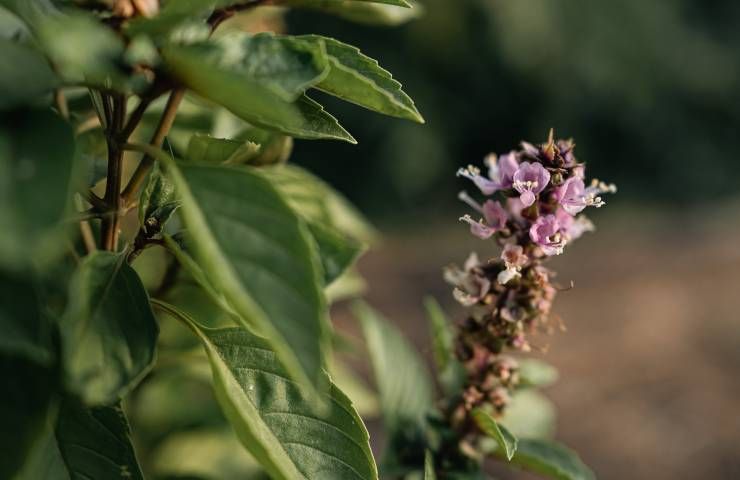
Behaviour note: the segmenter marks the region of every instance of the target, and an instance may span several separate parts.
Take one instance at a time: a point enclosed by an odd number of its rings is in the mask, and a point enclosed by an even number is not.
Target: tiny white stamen
[[[477,202],[465,191],[461,191],[458,195],[458,199],[462,201],[468,205],[472,208],[481,213],[483,213],[483,209],[481,205]]]

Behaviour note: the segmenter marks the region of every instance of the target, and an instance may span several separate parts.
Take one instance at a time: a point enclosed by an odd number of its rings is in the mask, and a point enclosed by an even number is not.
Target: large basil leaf
[[[26,103],[37,101],[40,96],[49,92],[58,85],[58,80],[45,58],[32,48],[4,39],[0,39],[0,49],[3,53],[0,57],[0,110],[10,109]]]
[[[158,327],[149,303],[148,295],[136,272],[125,261],[125,255],[118,255],[108,252],[95,252],[84,259],[73,277],[70,286],[69,303],[61,323],[61,335],[65,382],[70,390],[76,393],[89,405],[112,404],[139,382],[147,372],[154,360]]]
[[[176,77],[191,89],[200,95],[223,106],[239,117],[253,124],[299,138],[314,139],[333,139],[357,143],[352,136],[340,126],[336,119],[329,114],[317,103],[304,95],[292,103],[286,101],[271,88],[266,87],[263,83],[251,77],[248,72],[249,63],[243,64],[244,59],[240,54],[229,53],[229,47],[222,43],[203,42],[192,45],[169,45],[162,51],[165,62]]]
[[[321,290],[322,271],[315,245],[305,225],[285,201],[283,197],[266,179],[250,170],[236,167],[188,164],[177,167],[171,165],[168,172],[176,185],[182,202],[181,214],[192,242],[194,257],[210,282],[222,293],[241,318],[269,341],[291,376],[307,384],[321,386],[323,379],[324,352],[328,344],[328,317],[326,303]]]
[[[245,328],[205,329],[172,307],[157,302],[164,308],[188,323],[202,341],[211,363],[217,398],[241,442],[269,473],[275,479],[377,480],[377,470],[369,445],[368,433],[350,401],[337,387],[331,384],[327,374],[322,371],[323,381],[331,386],[322,396],[327,408],[322,414],[315,413],[313,393],[291,379],[267,341],[250,333]]]
[[[17,355],[24,356],[30,361],[44,365],[48,365],[52,358],[51,345],[51,333],[50,326],[41,310],[40,301],[35,284],[25,276],[19,274],[0,270],[0,354]]]

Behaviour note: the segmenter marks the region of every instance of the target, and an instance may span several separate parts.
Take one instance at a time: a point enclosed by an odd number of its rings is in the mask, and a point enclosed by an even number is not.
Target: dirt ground
[[[699,213],[683,212],[678,216],[661,213],[645,214],[636,218],[628,213],[604,213],[595,219],[601,230],[580,240],[553,262],[562,284],[574,281],[576,288],[558,295],[554,308],[567,324],[567,332],[540,339],[550,347],[544,358],[558,368],[562,378],[546,392],[559,409],[557,439],[576,449],[601,479],[740,479],[740,220],[734,209],[731,224],[708,220]],[[366,298],[402,328],[419,349],[429,358],[428,332],[421,305],[422,296],[431,293],[452,313],[461,314],[441,278],[441,267],[451,262],[461,263],[471,249],[482,255],[495,253],[493,245],[470,237],[464,228],[450,222],[442,227],[429,225],[412,232],[389,233],[382,244],[359,264],[371,287]],[[522,479],[534,477],[516,473],[508,478]],[[340,312],[340,324],[349,320]]]

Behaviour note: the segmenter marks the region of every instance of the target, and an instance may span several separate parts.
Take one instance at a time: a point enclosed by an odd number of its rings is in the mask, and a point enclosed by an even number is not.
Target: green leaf
[[[517,391],[512,395],[512,399],[499,423],[505,426],[515,435],[520,438],[551,438],[555,430],[555,408],[550,400],[536,390],[529,389]]]
[[[537,359],[529,358],[527,359],[518,359],[519,369],[520,385],[523,387],[536,387],[541,388],[549,386],[556,382],[558,378],[558,372],[556,368],[545,362]]]
[[[123,411],[119,405],[104,407],[87,408],[71,399],[67,399],[62,403],[56,427],[56,438],[64,463],[69,471],[71,480],[104,479],[120,479],[143,480],[143,476],[137,461],[130,436],[130,427]]]
[[[75,136],[75,168],[82,172],[85,172],[85,185],[92,187],[107,176],[107,144],[104,132],[102,128],[95,128]]]
[[[507,460],[511,460],[517,450],[518,439],[505,427],[497,423],[495,419],[487,412],[477,407],[471,413],[473,418],[480,429],[487,435],[495,440]]]
[[[287,0],[285,4],[292,6],[296,5],[301,6],[318,6],[335,4],[338,6],[346,6],[358,3],[374,3],[383,4],[407,8],[411,8],[407,0]]]
[[[139,206],[139,221],[146,234],[150,237],[160,233],[171,216],[180,205],[175,194],[175,188],[168,178],[162,174],[158,164],[156,164],[149,175],[149,179],[146,187],[142,191]]]
[[[72,176],[75,145],[71,127],[50,111],[23,111],[0,117],[0,232],[0,264],[18,268],[27,264],[32,257],[38,262],[52,258],[66,247],[63,241],[57,241],[61,229],[59,224],[65,214],[70,181]]]
[[[328,226],[355,240],[365,243],[371,244],[377,241],[378,233],[365,217],[342,195],[321,179],[303,168],[293,165],[288,164],[261,169],[260,173],[268,177],[273,184],[283,194],[294,209],[308,222]]]
[[[150,306],[148,296],[137,274],[125,261],[125,255],[118,255],[108,252],[94,252],[82,261],[70,284],[69,303],[61,323],[62,347],[65,381],[69,389],[79,395],[87,405],[113,404],[137,384],[148,371],[154,360],[158,327]]]
[[[355,316],[360,319],[380,396],[381,407],[386,425],[392,432],[408,424],[417,425],[422,423],[423,419],[433,402],[431,381],[422,360],[403,336],[400,331],[363,302],[357,302],[352,305]]]
[[[349,399],[334,385],[322,396],[328,406],[326,414],[318,415],[314,412],[312,394],[292,380],[267,342],[242,328],[220,329],[204,329],[182,314],[180,318],[187,322],[202,340],[211,363],[217,398],[241,442],[274,479],[378,479],[378,474],[369,445],[369,435]],[[331,384],[328,376],[322,371],[324,383]],[[172,308],[158,303],[165,309]]]
[[[37,440],[43,436],[55,385],[55,380],[52,374],[44,368],[21,358],[0,355],[0,376],[3,380],[3,393],[0,397],[0,433],[0,453],[0,478],[9,479],[22,467]]]
[[[242,32],[234,32],[223,36],[214,41],[224,54],[218,66],[235,70],[266,87],[288,102],[295,101],[309,88],[321,81],[329,71],[324,44],[320,41],[306,40],[301,37],[285,36],[277,36],[268,32],[252,35]]]
[[[93,16],[78,10],[60,11],[53,4],[46,0],[5,0],[5,4],[28,24],[40,47],[53,63],[56,70],[64,80],[71,82],[86,82],[110,87],[114,84],[121,84],[125,79],[122,71],[119,67],[123,60],[124,44],[112,30],[102,24]]]
[[[347,0],[348,1],[326,0],[287,0],[282,3],[293,7],[308,8],[334,15],[349,21],[367,25],[389,27],[399,26],[423,16],[425,10],[418,2],[410,0],[406,6],[410,8],[400,8],[396,5]]]
[[[27,360],[43,365],[48,365],[52,359],[51,327],[41,310],[41,304],[36,287],[29,279],[19,274],[0,270],[0,354],[24,356]]]
[[[246,452],[239,441],[231,430],[210,428],[190,430],[168,436],[158,447],[154,454],[154,469],[157,473],[157,479],[164,474],[172,475],[173,478],[189,478],[193,475],[208,479],[234,479],[267,480],[267,476],[253,457]]]
[[[221,105],[242,119],[255,125],[299,138],[314,139],[333,139],[356,143],[353,137],[341,127],[335,118],[323,110],[323,107],[304,95],[293,103],[287,102],[279,95],[248,75],[241,64],[223,64],[224,60],[232,57],[222,44],[202,42],[198,44],[184,46],[170,45],[163,50],[163,56],[172,73],[184,84],[203,97]]]
[[[318,256],[308,230],[279,193],[266,179],[248,169],[223,166],[197,165],[182,165],[179,169],[172,164],[167,170],[176,185],[182,202],[181,215],[191,237],[194,256],[210,282],[219,290],[242,319],[268,339],[291,376],[306,384],[322,388],[324,353],[329,341],[327,306],[320,287],[322,274]]]
[[[453,396],[459,393],[462,389],[466,380],[466,373],[462,365],[455,356],[454,349],[454,333],[447,316],[438,303],[432,296],[424,299],[424,305],[431,325],[433,350],[440,384],[449,396]]]
[[[437,478],[434,467],[434,461],[432,452],[429,450],[425,450],[425,463],[424,476],[424,480],[437,480]]]
[[[390,73],[379,66],[377,61],[362,54],[359,49],[331,38],[314,35],[297,37],[324,44],[329,61],[330,70],[327,76],[317,84],[316,88],[342,99],[382,114],[408,119],[420,123],[425,123],[410,97],[403,92],[400,83],[394,79]]]
[[[43,433],[36,441],[31,452],[29,452],[23,469],[14,478],[14,480],[71,480],[69,473],[63,461],[51,423],[51,417],[46,421],[46,427]]]
[[[562,445],[544,440],[532,439],[523,439],[519,441],[517,452],[513,458],[512,463],[530,471],[558,480],[595,480],[595,475],[581,460],[575,452]]]
[[[259,144],[249,141],[242,141],[226,139],[214,138],[208,135],[197,133],[191,137],[186,154],[185,159],[197,163],[210,163],[239,164],[249,162],[260,154],[262,148]]]
[[[0,57],[0,111],[14,108],[20,105],[38,101],[39,97],[52,91],[59,84],[58,80],[45,58],[32,48],[4,39],[0,39],[0,49],[3,53]]]
[[[324,225],[316,223],[309,223],[308,228],[317,244],[324,274],[324,284],[328,286],[343,274],[355,261],[365,249],[365,245],[341,234],[337,231]]]

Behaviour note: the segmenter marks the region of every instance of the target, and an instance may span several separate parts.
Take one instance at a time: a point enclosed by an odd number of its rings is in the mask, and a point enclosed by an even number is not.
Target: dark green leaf
[[[107,176],[107,157],[108,153],[106,139],[102,128],[96,128],[87,131],[76,136],[75,141],[76,145],[75,152],[75,163],[76,167],[86,174],[86,185],[92,187]]]
[[[157,163],[149,175],[149,180],[146,188],[142,190],[139,206],[139,216],[140,224],[148,236],[152,236],[161,232],[165,224],[179,206],[180,204],[175,195],[175,187],[167,177],[162,174]]]
[[[51,417],[46,423],[46,427],[43,433],[36,441],[31,452],[29,453],[23,469],[13,480],[71,480],[68,470],[63,461],[54,432],[54,427],[51,423]]]
[[[0,397],[0,434],[0,478],[9,479],[23,466],[35,442],[43,436],[55,386],[55,379],[49,371],[42,367],[23,359],[0,355],[0,376],[3,380],[3,393]]]
[[[402,91],[400,83],[392,78],[391,74],[379,66],[377,61],[364,55],[355,47],[343,43],[331,38],[314,35],[307,35],[299,38],[321,43],[325,45],[330,67],[329,74],[315,86],[321,90],[345,100],[377,112],[424,123],[423,119],[416,108],[412,100]]]
[[[0,270],[0,355],[23,355],[27,360],[43,365],[48,365],[52,358],[51,345],[51,333],[50,326],[43,315],[39,298],[35,285],[27,278],[21,275]]]
[[[79,395],[89,405],[111,404],[120,398],[143,378],[154,360],[158,327],[150,307],[148,296],[137,274],[125,261],[125,256],[106,252],[96,252],[85,258],[71,281],[69,303],[61,323],[62,347],[65,378],[68,388]]]
[[[504,453],[505,458],[510,461],[517,450],[518,439],[502,425],[498,424],[494,418],[487,412],[477,407],[471,413],[473,418],[480,429],[488,436],[496,441],[500,450]]]
[[[356,143],[355,139],[339,125],[336,119],[323,110],[321,106],[306,96],[302,96],[294,103],[288,102],[258,81],[250,77],[239,64],[231,65],[222,63],[230,56],[224,45],[212,43],[200,43],[195,45],[183,46],[170,45],[163,50],[164,59],[174,75],[187,86],[200,95],[223,106],[242,119],[267,129],[274,130],[299,138],[314,139],[334,139]]]
[[[537,387],[542,388],[551,385],[557,381],[558,377],[558,372],[556,368],[546,362],[536,359],[522,359],[518,360],[519,368],[520,385],[527,387]]]
[[[513,458],[512,463],[539,474],[558,480],[595,480],[595,475],[581,460],[575,452],[566,447],[559,444],[543,440],[523,439],[519,441],[517,452]]]
[[[21,105],[38,101],[40,96],[48,93],[58,85],[58,80],[45,58],[32,48],[12,42],[8,40],[0,39],[0,78],[0,110],[7,110]]]
[[[0,118],[0,232],[0,265],[24,266],[32,256],[38,261],[52,257],[65,247],[64,242],[55,240],[60,228],[59,223],[64,216],[68,198],[68,190],[72,174],[75,144],[71,128],[59,117],[49,111],[24,111]]]
[[[318,247],[324,274],[324,282],[327,286],[339,277],[354,263],[357,258],[365,249],[364,245],[343,235],[329,227],[316,223],[309,223],[308,227]]]
[[[192,162],[209,163],[237,164],[249,162],[260,154],[262,148],[259,144],[248,141],[242,141],[216,138],[203,134],[196,134],[191,137],[185,159]]]
[[[182,165],[179,169],[172,165],[168,172],[176,185],[183,204],[181,214],[191,239],[194,256],[212,284],[222,293],[240,317],[269,340],[291,376],[307,384],[321,387],[324,353],[329,341],[327,307],[321,290],[322,274],[319,259],[307,228],[285,201],[282,195],[264,178],[248,169],[224,166]]]
[[[463,366],[457,359],[454,352],[454,333],[446,314],[442,310],[437,301],[432,297],[427,297],[424,301],[425,307],[432,331],[432,341],[435,361],[440,384],[449,396],[454,396],[460,392],[466,380],[466,373]]]
[[[313,394],[291,380],[268,343],[242,328],[221,329],[217,330],[202,328],[186,317],[181,316],[201,338],[211,363],[216,393],[220,403],[241,442],[274,479],[355,479],[366,480],[377,479],[377,470],[370,450],[368,433],[348,398],[334,384],[322,396],[327,406],[327,412],[321,415],[315,414]],[[322,371],[323,383],[331,384],[328,376]]]
[[[329,5],[346,6],[358,3],[360,4],[365,3],[377,3],[407,8],[411,7],[407,0],[288,0],[285,2],[289,5],[304,6],[318,6]]]
[[[124,26],[125,33],[131,37],[144,36],[151,38],[158,42],[163,42],[169,40],[185,41],[192,40],[202,40],[208,37],[210,30],[204,22],[212,12],[215,2],[214,0],[177,0],[165,2],[159,13],[152,18],[138,17],[127,22]]]
[[[430,378],[422,360],[399,331],[386,320],[364,303],[358,302],[353,305],[353,313],[360,319],[380,396],[381,407],[386,425],[393,431],[407,424],[420,424],[432,404],[432,390]]]
[[[69,471],[71,480],[109,479],[144,480],[131,441],[129,424],[120,406],[87,408],[71,399],[67,399],[63,403],[59,413],[56,429],[57,442],[64,462]]]

